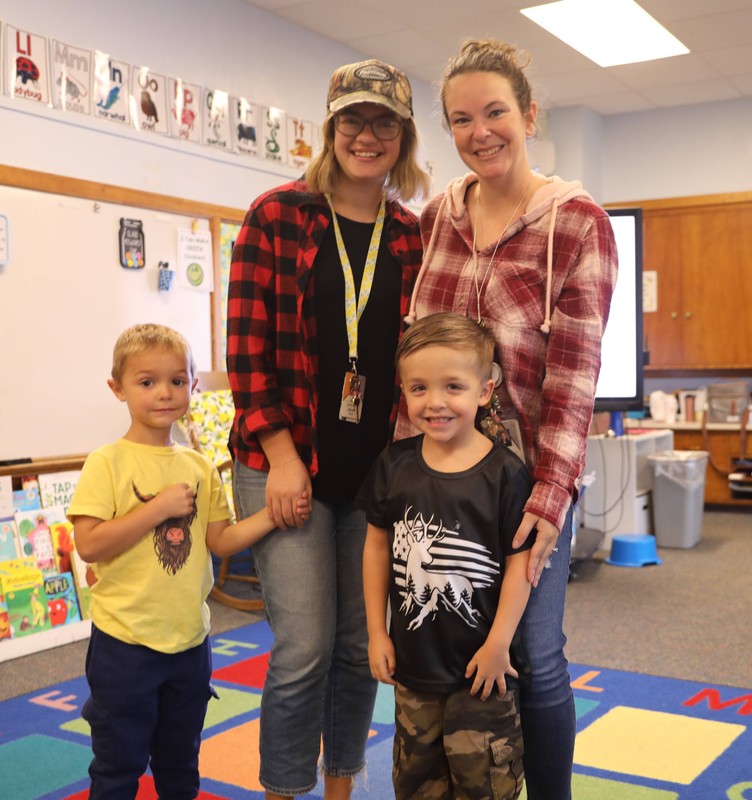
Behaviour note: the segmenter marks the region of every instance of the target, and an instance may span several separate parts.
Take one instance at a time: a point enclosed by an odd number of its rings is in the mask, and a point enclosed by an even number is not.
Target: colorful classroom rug
[[[752,689],[710,685],[572,664],[578,723],[573,800],[752,800]],[[85,800],[87,793],[87,769],[90,758],[88,727],[79,714],[87,693],[85,679],[79,678],[0,703],[0,796],[4,800]],[[258,622],[213,637],[214,681],[221,699],[210,703],[201,752],[202,800],[262,800],[257,761],[260,700],[272,638],[267,623]],[[380,686],[368,753],[368,788],[358,786],[352,800],[387,800],[391,797],[390,770],[393,708],[390,688]],[[137,800],[154,800],[156,796],[150,776],[145,775]],[[322,798],[323,785],[305,797]]]

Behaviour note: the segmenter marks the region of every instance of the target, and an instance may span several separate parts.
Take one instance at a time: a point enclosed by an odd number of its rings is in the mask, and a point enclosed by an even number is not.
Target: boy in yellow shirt
[[[86,674],[91,694],[81,712],[91,727],[93,758],[90,766],[91,800],[136,798],[139,778],[150,764],[159,797],[195,799],[199,790],[198,755],[206,709],[212,692],[208,596],[213,580],[210,550],[223,558],[248,547],[275,528],[265,509],[232,525],[225,490],[215,466],[204,455],[172,442],[172,424],[186,413],[197,378],[189,343],[176,331],[160,325],[144,324],[128,328],[115,344],[110,389],[128,408],[132,423],[122,439],[97,449],[88,456],[68,511],[80,557],[91,565],[96,581],[92,588],[92,631],[86,662]],[[311,500],[303,495],[297,508],[306,517]]]

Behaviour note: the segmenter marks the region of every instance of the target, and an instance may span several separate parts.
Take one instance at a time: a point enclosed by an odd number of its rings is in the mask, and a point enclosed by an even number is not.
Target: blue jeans
[[[524,744],[525,779],[529,800],[569,800],[576,722],[573,697],[564,649],[566,638],[563,632],[564,602],[569,575],[572,529],[572,512],[570,508],[548,568],[544,569],[538,587],[533,589],[521,622],[522,641],[526,647],[532,668],[531,685],[520,688],[520,705]]]
[[[365,514],[352,506],[334,507],[314,499],[311,517],[302,529],[276,530],[252,547],[274,641],[261,703],[260,740],[260,782],[268,791],[290,796],[308,793],[316,786],[317,763],[323,737],[323,771],[330,776],[346,777],[355,775],[365,767],[365,750],[378,684],[371,676],[368,659],[368,643],[362,582],[362,558],[366,529]],[[266,473],[235,464],[235,495],[241,518],[265,506]]]

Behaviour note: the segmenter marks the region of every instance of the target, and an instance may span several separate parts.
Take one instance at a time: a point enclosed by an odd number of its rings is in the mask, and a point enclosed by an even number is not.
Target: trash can
[[[707,451],[681,451],[671,450],[648,454],[653,476],[652,493],[655,537],[658,547],[692,548],[700,541],[703,519],[705,479],[708,456]]]

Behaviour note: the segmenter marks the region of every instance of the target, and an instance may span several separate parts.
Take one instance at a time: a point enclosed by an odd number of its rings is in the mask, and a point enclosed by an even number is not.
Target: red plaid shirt
[[[561,528],[584,466],[586,444],[600,364],[600,349],[617,271],[617,252],[609,217],[577,184],[551,179],[532,196],[521,220],[510,228],[489,268],[493,244],[479,253],[476,265],[472,256],[473,232],[464,201],[466,190],[477,179],[471,174],[451,183],[444,198],[434,198],[423,211],[420,224],[425,246],[425,264],[415,289],[416,318],[440,311],[453,311],[477,317],[480,292],[480,317],[493,332],[497,343],[496,359],[502,366],[503,384],[520,421],[528,461],[535,485],[525,508]],[[546,309],[548,235],[553,223],[550,333],[540,331]],[[398,438],[410,433],[401,415],[397,428]],[[561,203],[552,216],[554,201]]]
[[[313,475],[317,470],[315,439],[317,403],[316,389],[318,369],[312,271],[324,235],[331,222],[331,212],[323,195],[311,193],[304,182],[298,180],[269,191],[256,199],[249,209],[234,248],[229,282],[227,344],[227,367],[236,410],[229,443],[232,454],[250,468],[268,470],[268,463],[256,435],[260,431],[288,428],[299,453]],[[412,287],[421,262],[422,251],[417,217],[396,202],[388,201],[384,233],[390,254],[402,265],[401,316],[407,315]]]

